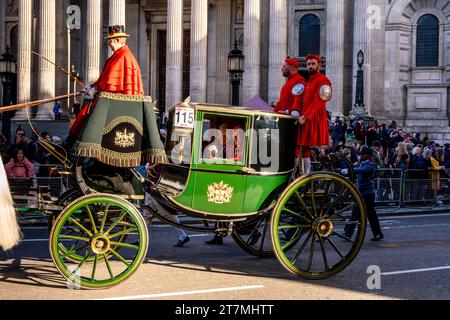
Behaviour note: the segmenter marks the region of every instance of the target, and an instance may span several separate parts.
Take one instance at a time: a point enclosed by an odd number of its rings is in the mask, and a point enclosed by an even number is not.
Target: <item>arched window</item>
[[[320,22],[319,18],[315,15],[311,14],[307,14],[301,18],[299,26],[299,56],[303,57],[310,53],[320,54]]]
[[[434,67],[438,66],[439,62],[439,20],[435,16],[430,14],[427,14],[420,17],[417,24],[416,51],[416,67]]]

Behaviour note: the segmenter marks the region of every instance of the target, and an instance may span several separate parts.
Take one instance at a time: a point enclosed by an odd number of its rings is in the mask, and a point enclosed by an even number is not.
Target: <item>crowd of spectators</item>
[[[48,132],[44,132],[40,133],[38,129],[28,136],[23,128],[19,126],[16,131],[15,136],[9,144],[8,140],[0,133],[0,155],[5,166],[5,169],[9,179],[31,179],[35,177],[49,177],[52,173],[52,167],[58,165],[59,162],[48,151],[44,149],[38,141],[38,135],[52,144],[62,145],[62,141],[59,137],[53,136]]]
[[[359,152],[363,146],[371,147],[374,151],[373,161],[378,169],[385,169],[379,171],[388,174],[394,171],[386,169],[399,169],[403,171],[406,179],[415,180],[425,179],[429,181],[435,180],[445,173],[444,169],[450,169],[450,143],[439,144],[418,132],[406,132],[397,126],[396,122],[392,121],[388,124],[375,121],[367,125],[362,118],[351,119],[348,124],[343,118],[337,117],[330,122],[330,132],[332,144],[332,150],[327,151],[340,153],[354,163],[358,161]],[[408,193],[413,199],[423,199],[426,192],[432,191],[436,186],[431,184],[416,182],[411,183]],[[440,192],[442,188],[439,182],[438,187]]]

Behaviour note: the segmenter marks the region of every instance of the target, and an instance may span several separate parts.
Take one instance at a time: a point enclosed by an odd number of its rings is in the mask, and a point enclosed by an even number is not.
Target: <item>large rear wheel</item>
[[[271,219],[271,230],[272,242],[275,254],[282,266],[290,272],[307,279],[324,279],[332,276],[346,268],[357,255],[363,243],[366,229],[366,210],[362,197],[353,184],[343,177],[336,174],[318,172],[295,180],[281,195],[274,209]],[[348,237],[344,228],[352,224],[356,230],[352,237]],[[353,210],[357,211],[352,215]],[[356,214],[359,210],[360,214]]]

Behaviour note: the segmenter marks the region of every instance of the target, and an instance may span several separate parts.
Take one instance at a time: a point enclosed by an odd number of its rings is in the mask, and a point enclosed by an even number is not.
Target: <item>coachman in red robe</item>
[[[144,91],[140,67],[136,59],[127,45],[125,40],[129,35],[124,32],[124,26],[112,26],[108,27],[108,35],[106,39],[114,53],[106,61],[100,76],[98,80],[84,89],[85,93],[89,93],[93,100],[85,105],[71,127],[69,134],[72,137],[77,138],[89,115],[96,103],[97,97],[93,95],[97,92],[105,92],[129,95],[143,95]],[[119,45],[113,46],[119,42]],[[121,47],[116,49],[119,46]]]
[[[92,158],[109,166],[125,168],[135,167],[147,163],[167,163],[167,158],[163,145],[160,139],[156,116],[154,111],[156,103],[150,96],[144,96],[144,92],[140,68],[135,58],[126,44],[126,34],[123,26],[111,26],[107,37],[108,43],[113,52],[112,56],[108,59],[98,80],[84,89],[85,93],[93,98],[91,102],[87,103],[72,126],[68,137],[74,142],[71,152],[75,156]]]

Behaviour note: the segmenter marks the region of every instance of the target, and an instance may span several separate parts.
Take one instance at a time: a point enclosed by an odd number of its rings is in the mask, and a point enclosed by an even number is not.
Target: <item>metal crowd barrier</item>
[[[50,195],[53,197],[58,198],[65,190],[62,177],[35,177],[30,179],[24,178],[8,178],[11,193],[16,207],[25,207],[32,208],[37,206],[38,200],[37,187],[49,187]]]
[[[375,173],[376,205],[378,207],[382,206],[391,209],[396,210],[400,208],[402,204],[403,182],[404,175],[403,174],[403,170],[399,169],[377,169]]]
[[[437,176],[439,173],[439,171],[431,170],[425,170],[409,169],[405,171],[404,176],[404,184],[403,201],[402,205],[405,207],[414,206],[418,206],[434,207],[437,203]]]

